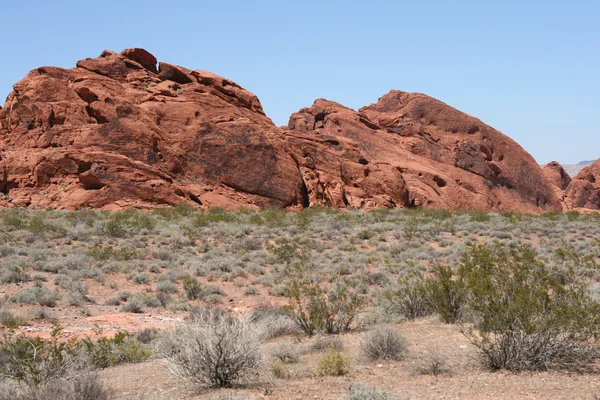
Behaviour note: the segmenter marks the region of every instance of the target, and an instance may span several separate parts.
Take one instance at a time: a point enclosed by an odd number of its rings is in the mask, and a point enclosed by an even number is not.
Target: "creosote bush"
[[[43,386],[57,380],[72,379],[78,376],[83,372],[124,363],[134,363],[147,360],[151,356],[150,348],[144,345],[135,338],[124,332],[118,332],[114,338],[102,338],[100,330],[95,333],[100,337],[97,341],[87,338],[79,340],[73,338],[67,341],[59,340],[63,328],[55,324],[50,339],[30,337],[12,332],[4,332],[0,340],[0,377],[22,382],[31,387]]]
[[[307,256],[303,255],[295,262],[289,261],[284,271],[285,283],[284,294],[289,299],[289,303],[285,308],[287,314],[309,337],[319,331],[324,331],[329,334],[335,334],[350,330],[355,319],[367,306],[368,297],[363,289],[363,282],[355,276],[342,276],[334,277],[331,284],[322,282],[322,278],[313,262]],[[287,250],[283,253],[282,246],[278,249],[288,258]]]
[[[262,364],[263,360],[260,350],[260,336],[255,327],[247,322],[221,312],[207,310],[196,314],[194,319],[190,322],[179,326],[168,332],[158,341],[157,353],[169,361],[171,371],[177,376],[200,386],[229,387],[245,378],[249,378]]]
[[[565,272],[552,271],[543,263],[539,261],[536,252],[528,247],[475,246],[466,252],[459,266],[458,279],[462,280],[468,292],[468,307],[478,332],[470,330],[466,333],[479,351],[485,365],[492,369],[527,370],[542,370],[557,369],[578,370],[588,367],[599,354],[592,344],[599,332],[600,322],[600,305],[588,295],[586,282],[575,278],[562,276]]]
[[[400,285],[387,290],[386,297],[391,304],[413,318],[420,313],[414,310],[429,309],[438,314],[444,322],[471,322],[471,328],[465,328],[464,332],[478,350],[483,363],[492,370],[505,369],[517,371],[524,370],[554,370],[558,369],[579,370],[590,366],[592,361],[598,357],[598,352],[593,345],[600,332],[600,304],[588,296],[588,285],[585,277],[577,276],[572,268],[550,268],[540,261],[537,254],[530,246],[496,245],[474,245],[467,250],[456,267],[436,266],[431,277],[400,281]]]

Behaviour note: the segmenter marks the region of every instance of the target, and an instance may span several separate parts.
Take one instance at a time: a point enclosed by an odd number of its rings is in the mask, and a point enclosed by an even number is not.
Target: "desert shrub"
[[[66,342],[58,340],[63,329],[55,325],[50,340],[20,335],[5,334],[0,340],[0,376],[24,382],[31,386],[37,386],[51,381],[55,379],[67,377],[78,366],[78,354],[76,345],[72,342]]]
[[[450,372],[450,368],[448,364],[447,359],[437,352],[433,351],[428,353],[424,356],[419,359],[416,367],[414,372],[418,375],[432,375],[436,376]]]
[[[375,387],[370,389],[366,386],[362,384],[358,383],[353,383],[350,387],[349,393],[345,396],[345,400],[394,400],[385,390],[379,390]]]
[[[7,328],[17,328],[22,325],[26,325],[27,321],[24,317],[14,313],[7,309],[0,309],[0,325],[1,325]]]
[[[427,290],[423,278],[418,275],[412,275],[411,277],[405,278],[399,278],[397,284],[384,290],[384,306],[387,311],[394,314],[399,314],[408,320],[412,320],[429,315],[433,312],[429,304],[427,297]]]
[[[89,256],[95,259],[103,261],[111,259],[125,261],[133,259],[138,256],[138,252],[135,248],[131,247],[118,247],[114,248],[110,246],[107,246],[99,244],[96,244],[87,248],[86,253]]]
[[[326,375],[331,376],[340,376],[349,375],[351,367],[349,362],[342,352],[334,349],[328,349],[319,361],[317,368],[317,374],[324,376]]]
[[[177,285],[175,283],[168,281],[161,281],[156,283],[156,289],[158,292],[165,293],[169,293],[173,294],[178,293],[179,290]]]
[[[148,283],[150,280],[150,276],[145,272],[139,272],[141,273],[137,273],[132,276],[132,279],[135,283],[143,285]]]
[[[128,291],[122,291],[117,294],[118,299],[122,301],[127,301],[132,295],[132,293]]]
[[[212,224],[222,222],[233,222],[237,220],[237,216],[234,214],[221,209],[216,208],[212,208],[208,211],[200,211],[194,214],[192,220],[193,224],[197,227],[206,227]]]
[[[206,311],[197,315],[192,322],[179,326],[168,332],[158,341],[157,350],[158,354],[167,359],[171,367],[171,371],[177,376],[202,386],[228,387],[247,377],[262,364],[259,335],[254,327],[245,321],[214,311]]]
[[[274,361],[269,364],[269,369],[273,376],[278,379],[286,379],[290,378],[291,375],[284,364],[280,361]]]
[[[19,266],[12,266],[3,271],[3,272],[0,276],[0,283],[10,283],[17,284],[27,282],[32,278],[23,270],[23,268]]]
[[[244,295],[248,296],[252,296],[259,295],[260,293],[258,289],[254,286],[247,286],[244,291]]]
[[[115,297],[116,298],[111,298],[107,299],[104,303],[104,305],[113,306],[117,306],[121,305],[121,301],[120,299]]]
[[[434,313],[438,314],[443,322],[452,323],[459,321],[465,310],[467,298],[467,293],[462,280],[457,278],[452,268],[448,266],[436,265],[433,270],[433,276],[426,278],[417,273],[405,278],[400,278],[397,284],[384,290],[385,305],[388,311],[401,314],[410,320]]]
[[[26,211],[17,209],[7,209],[0,212],[0,216],[2,219],[3,225],[4,225],[13,229],[16,230],[22,229],[26,227],[28,222],[28,214]]]
[[[300,357],[300,353],[298,347],[295,345],[290,343],[286,343],[276,346],[271,352],[271,356],[286,364],[294,364],[298,362]]]
[[[226,296],[226,294],[224,290],[220,287],[216,285],[210,284],[208,284],[204,286],[204,290],[206,293],[210,295],[211,294],[215,295]]]
[[[139,297],[131,297],[127,302],[127,303],[121,306],[121,311],[123,312],[134,313],[143,313],[145,304],[143,300]]]
[[[206,304],[213,305],[217,305],[222,303],[223,301],[223,296],[219,294],[208,294],[203,299]]]
[[[597,356],[597,351],[592,345],[593,338],[597,336],[600,319],[600,305],[589,297],[586,282],[570,277],[565,280],[564,272],[557,273],[538,260],[536,252],[528,247],[503,247],[497,246],[474,246],[465,253],[459,266],[457,279],[463,281],[468,293],[468,309],[478,331],[468,330],[467,335],[478,350],[484,364],[491,369],[525,370],[580,369],[588,366]]]
[[[355,236],[360,240],[367,240],[371,239],[374,235],[374,234],[372,231],[368,230],[362,230]]]
[[[298,332],[297,326],[291,319],[287,317],[285,310],[278,306],[270,304],[263,304],[254,308],[249,317],[249,322],[257,325],[257,328],[263,340],[268,340]]]
[[[116,333],[112,338],[101,336],[102,331],[97,330],[98,339],[94,340],[88,337],[81,340],[80,345],[83,348],[85,356],[89,364],[96,368],[106,368],[117,365],[127,363],[138,363],[147,360],[152,354],[150,348],[145,345],[135,337],[126,332],[121,331]]]
[[[160,330],[156,328],[145,328],[135,333],[134,336],[138,341],[144,344],[149,344],[155,340],[160,336]]]
[[[361,343],[361,351],[369,360],[398,360],[402,359],[406,351],[406,345],[404,340],[400,334],[389,328],[381,328],[369,332],[365,334]]]
[[[187,299],[191,300],[195,300],[200,298],[206,295],[205,291],[203,290],[203,286],[195,279],[192,277],[185,277],[183,280],[183,290]]]
[[[83,374],[69,381],[61,380],[54,380],[39,386],[25,387],[12,387],[0,388],[0,400],[109,400],[112,396],[110,390],[106,389],[96,374]]]
[[[428,308],[440,316],[442,321],[448,323],[454,323],[459,321],[466,306],[467,296],[462,279],[455,279],[454,272],[450,266],[436,265],[434,268],[434,274],[431,278],[424,280],[423,287]]]
[[[469,211],[468,214],[470,218],[471,221],[476,222],[487,222],[491,220],[491,216],[487,212],[479,210],[475,210],[473,211]]]
[[[366,307],[368,298],[362,288],[362,282],[355,277],[337,277],[331,285],[321,283],[315,267],[310,261],[302,261],[287,266],[285,272],[286,281],[284,294],[288,297],[289,303],[285,308],[290,318],[307,334],[312,335],[321,329],[330,334],[336,334],[350,329],[357,315]]]
[[[11,301],[23,304],[38,304],[44,306],[51,307],[55,307],[57,302],[61,297],[57,291],[53,291],[43,287],[34,286],[32,287],[26,288],[16,293],[10,297]]]
[[[312,351],[320,351],[331,350],[342,351],[344,346],[342,341],[339,337],[335,336],[319,336],[312,345],[311,348]]]

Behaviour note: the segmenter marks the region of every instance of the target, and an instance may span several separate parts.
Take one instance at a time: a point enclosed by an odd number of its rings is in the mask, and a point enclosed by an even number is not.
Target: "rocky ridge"
[[[376,103],[356,111],[322,98],[291,116],[287,127],[277,128],[265,114],[258,98],[232,81],[205,71],[189,69],[159,61],[144,49],[127,49],[119,54],[106,50],[97,58],[81,60],[72,70],[45,66],[32,71],[16,85],[0,112],[0,192],[4,194],[0,206],[119,209],[128,207],[147,208],[185,203],[198,207],[251,208],[275,207],[292,209],[320,205],[342,208],[414,207],[534,212],[561,210],[561,203],[551,179],[516,142],[480,121],[426,95],[391,91]]]

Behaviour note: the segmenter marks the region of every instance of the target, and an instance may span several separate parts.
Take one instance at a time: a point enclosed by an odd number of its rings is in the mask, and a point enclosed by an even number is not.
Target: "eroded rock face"
[[[302,171],[310,203],[330,204],[336,207],[348,206],[364,208],[385,206],[443,208],[451,209],[514,210],[536,212],[561,209],[560,201],[532,157],[514,141],[478,120],[425,95],[392,91],[375,104],[362,108],[357,112],[330,101],[317,100],[312,107],[301,110],[290,118],[288,136]]]
[[[74,69],[42,67],[32,71],[15,86],[0,114],[0,190],[20,206],[67,208],[92,207],[96,208],[149,207],[187,202],[194,205],[233,208],[244,206],[271,207],[289,207],[302,202],[303,184],[297,166],[287,150],[287,145],[281,131],[266,117],[256,96],[230,81],[203,71],[192,71],[162,62],[157,70],[155,57],[141,49],[129,49],[119,54],[106,50],[99,58],[80,60]]]
[[[542,168],[544,175],[549,182],[556,187],[561,190],[566,190],[571,181],[571,178],[559,162],[554,161],[549,163]]]
[[[127,207],[147,208],[185,203],[199,207],[279,207],[298,208],[319,205],[347,208],[404,207],[421,206],[430,208],[504,210],[539,212],[560,209],[560,203],[553,189],[529,154],[507,137],[475,119],[427,96],[393,91],[374,104],[356,111],[323,99],[291,116],[288,128],[278,128],[267,118],[257,97],[230,80],[205,71],[193,70],[159,61],[145,50],[134,48],[119,54],[105,50],[99,57],[78,61],[76,68],[40,67],[15,84],[0,115],[0,207],[10,206],[117,209]]]
[[[572,180],[567,189],[565,195],[565,202],[569,208],[581,208],[595,210],[600,210],[600,159],[591,165],[586,167]]]

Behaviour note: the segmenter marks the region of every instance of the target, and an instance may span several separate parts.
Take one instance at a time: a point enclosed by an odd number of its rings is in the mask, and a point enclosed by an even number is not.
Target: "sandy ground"
[[[591,374],[543,373],[522,373],[490,372],[479,369],[473,348],[457,326],[445,325],[434,319],[425,319],[420,321],[389,325],[403,334],[407,341],[408,353],[404,360],[396,362],[374,363],[365,360],[360,356],[359,346],[362,336],[361,332],[343,335],[344,352],[352,361],[352,373],[347,377],[319,377],[313,371],[320,353],[308,353],[303,355],[299,363],[290,366],[292,378],[283,380],[274,378],[266,370],[262,372],[259,380],[251,385],[230,389],[199,390],[172,376],[165,361],[155,360],[135,365],[126,365],[102,371],[101,377],[107,385],[115,391],[117,399],[271,399],[275,400],[312,399],[344,399],[352,382],[359,382],[385,390],[397,399],[570,399],[595,399],[594,395],[600,392],[600,376]],[[438,376],[420,375],[415,372],[432,351],[446,360],[451,372]],[[265,345],[265,354],[269,347],[287,341],[293,342],[302,348],[308,348],[312,339],[283,338]]]

